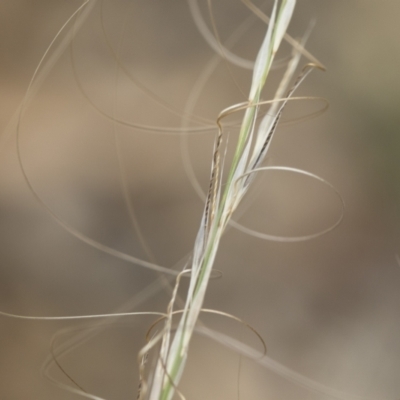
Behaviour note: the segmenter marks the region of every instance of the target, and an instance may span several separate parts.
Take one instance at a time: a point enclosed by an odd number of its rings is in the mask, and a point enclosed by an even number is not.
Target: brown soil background
[[[288,33],[299,38],[314,18],[317,22],[306,47],[329,68],[325,73],[314,71],[298,93],[326,97],[330,103],[329,111],[319,118],[281,127],[270,150],[271,164],[308,169],[331,182],[347,202],[344,220],[335,231],[308,242],[292,243],[265,242],[232,229],[224,237],[216,264],[224,277],[211,282],[205,305],[237,315],[255,327],[267,341],[268,356],[299,373],[340,392],[372,399],[395,399],[399,397],[400,342],[398,338],[400,299],[400,268],[394,255],[399,252],[399,153],[400,55],[399,24],[400,2],[393,0],[334,1],[300,0]],[[23,115],[20,128],[21,153],[28,177],[44,202],[68,224],[102,243],[141,258],[147,257],[132,229],[122,195],[113,129],[117,130],[131,200],[143,233],[158,263],[170,268],[191,250],[203,207],[183,169],[179,136],[144,132],[113,124],[94,110],[78,89],[71,67],[69,47],[57,60]],[[157,278],[157,274],[99,252],[67,233],[31,195],[18,166],[15,139],[15,116],[34,70],[52,39],[80,2],[3,0],[0,5],[0,125],[2,129],[0,181],[0,310],[21,315],[80,315],[112,312]],[[123,63],[133,75],[181,113],[195,81],[213,54],[195,27],[186,1],[137,0],[104,2],[105,27],[114,49],[119,49]],[[334,399],[306,389],[249,360],[244,359],[210,339],[195,337],[181,388],[187,399],[237,399],[268,399]],[[117,85],[115,62],[102,36],[99,1],[75,37],[76,71],[88,96],[102,110],[137,123],[167,127],[179,126],[181,120],[141,93],[120,70]],[[240,220],[243,224],[270,234],[289,235],[308,234],[331,225],[339,213],[338,201],[326,189],[307,180],[281,173],[265,174]],[[106,330],[63,358],[62,365],[86,390],[108,399],[135,399],[138,382],[136,356],[152,318],[137,316]],[[57,389],[40,376],[40,367],[48,354],[52,336],[61,329],[82,324],[67,322],[22,321],[0,317],[0,399],[24,400],[73,399],[74,395]],[[194,113],[213,121],[220,110],[243,99],[222,62],[205,86]],[[239,1],[215,0],[215,18],[224,42],[250,13]],[[203,188],[207,185],[214,133],[189,137],[189,150],[197,176]],[[244,58],[254,59],[266,28],[258,20],[233,50]],[[211,326],[259,348],[259,343],[243,328],[215,317],[203,318]],[[169,295],[161,290],[135,309],[164,311]],[[284,118],[290,119],[317,110],[319,103],[291,103]],[[250,72],[233,66],[231,71],[245,92],[249,89]],[[278,71],[271,74],[271,91],[280,76]],[[208,23],[205,1],[199,3]],[[290,51],[286,44],[282,56]],[[232,128],[231,145],[236,136]]]

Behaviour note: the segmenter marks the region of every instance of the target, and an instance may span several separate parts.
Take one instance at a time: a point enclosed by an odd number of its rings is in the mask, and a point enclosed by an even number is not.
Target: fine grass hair
[[[131,301],[112,313],[63,316],[28,316],[2,312],[1,315],[20,319],[46,321],[96,320],[84,326],[67,328],[59,332],[52,341],[50,354],[43,366],[43,375],[62,389],[88,399],[104,400],[83,387],[60,363],[61,358],[72,352],[99,333],[129,318],[155,317],[148,329],[145,344],[137,355],[139,375],[137,392],[130,398],[156,400],[187,399],[179,385],[190,354],[190,347],[194,333],[202,334],[246,357],[250,358],[290,380],[309,389],[338,398],[344,398],[345,394],[337,392],[288,369],[268,358],[266,341],[256,329],[241,318],[219,310],[203,308],[210,279],[221,276],[214,266],[220,243],[227,229],[233,228],[260,239],[284,242],[298,242],[316,238],[334,229],[340,222],[343,216],[344,203],[340,195],[332,185],[316,174],[297,168],[285,166],[266,166],[266,159],[287,103],[323,98],[293,95],[312,71],[326,69],[305,47],[311,28],[298,41],[289,35],[288,31],[297,0],[273,0],[269,6],[269,15],[249,0],[241,0],[253,14],[223,43],[213,12],[213,2],[207,0],[210,21],[208,25],[197,0],[187,0],[193,21],[203,39],[216,53],[195,83],[182,110],[172,106],[135,76],[122,60],[119,47],[114,46],[105,26],[104,17],[104,1],[86,0],[68,19],[50,44],[33,75],[22,103],[9,130],[16,135],[18,160],[26,185],[36,200],[57,224],[80,241],[106,254],[159,274],[153,282],[135,295]],[[64,51],[68,52],[75,82],[80,94],[97,114],[112,123],[121,189],[131,226],[147,259],[123,252],[90,237],[63,219],[43,200],[38,189],[32,183],[21,149],[21,127],[25,112],[58,56]],[[145,238],[129,193],[128,170],[123,161],[123,147],[117,130],[122,126],[150,135],[172,135],[180,137],[184,169],[195,191],[205,201],[192,251],[171,269],[158,262]],[[324,185],[338,197],[342,212],[335,224],[318,232],[301,236],[278,236],[257,231],[238,223],[238,209],[258,176],[268,170],[301,175]],[[113,104],[112,111],[105,111],[91,99],[78,72],[75,40],[81,26],[96,6],[99,6],[101,28],[105,44],[115,65]],[[251,81],[243,101],[224,108],[211,120],[195,113],[195,105],[206,82],[221,60],[225,63],[233,85],[241,86],[236,81],[233,66],[253,71]],[[117,116],[118,79],[121,71],[134,86],[157,105],[181,119],[180,126],[166,127],[125,120]],[[205,191],[197,179],[188,149],[188,136],[207,133],[216,134],[212,152],[203,156],[210,158],[209,182]],[[210,314],[229,319],[248,329],[260,343],[262,350],[258,351],[235,338],[208,328],[200,319],[201,314]],[[255,61],[237,55],[231,48],[256,20],[265,23],[265,33]],[[163,289],[170,297],[163,311],[131,311]],[[265,98],[265,88],[271,72],[275,68],[284,69],[272,98]],[[289,57],[277,59],[281,44],[286,41],[292,48]],[[51,370],[56,365],[69,382],[61,382],[52,376]],[[237,141],[229,135],[226,128],[238,128]],[[187,287],[185,295],[180,295],[184,280]]]

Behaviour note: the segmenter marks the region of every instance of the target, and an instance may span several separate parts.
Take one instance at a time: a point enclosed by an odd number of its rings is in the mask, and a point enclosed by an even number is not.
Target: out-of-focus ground
[[[18,122],[17,112],[34,71],[52,39],[80,2],[3,0],[0,6],[0,125],[2,129],[0,181],[0,311],[21,315],[58,316],[108,313],[115,311],[158,277],[156,273],[107,255],[79,241],[58,224],[31,193],[20,171],[16,149],[16,128],[18,124],[21,157],[30,182],[47,206],[64,222],[101,243],[143,259],[149,259],[132,227],[123,198],[117,148],[126,174],[126,186],[145,240],[158,264],[171,268],[192,249],[203,206],[183,168],[180,135],[142,131],[112,122],[110,117],[145,125],[165,127],[181,126],[181,117],[166,110],[139,90],[126,71],[181,114],[194,85],[214,54],[195,27],[186,1],[105,1],[96,3],[73,39],[73,64],[69,44],[59,56],[52,50],[44,64],[49,70]],[[194,339],[181,389],[188,399],[321,399],[342,398],[397,399],[400,395],[400,343],[397,332],[400,326],[400,268],[395,259],[399,251],[399,131],[400,77],[399,2],[301,0],[298,5],[288,32],[295,37],[302,36],[312,20],[317,21],[306,48],[327,66],[327,72],[314,71],[299,90],[299,95],[323,96],[330,101],[330,110],[318,118],[280,127],[271,147],[268,164],[303,168],[330,181],[347,203],[343,223],[332,232],[311,241],[292,243],[265,242],[230,228],[223,240],[216,265],[224,277],[211,282],[205,306],[237,315],[255,327],[266,340],[269,357],[303,376],[332,389],[331,396],[312,391],[251,360],[245,359],[211,340],[198,336]],[[340,203],[327,188],[305,178],[280,172],[267,172],[244,205],[240,223],[266,233],[287,236],[307,235],[332,225],[340,214]],[[67,372],[88,391],[108,399],[135,399],[138,384],[136,358],[153,317],[136,317],[119,322],[60,359]],[[0,399],[71,399],[77,397],[54,387],[40,376],[40,368],[49,353],[51,339],[60,329],[82,325],[75,322],[24,321],[0,317]],[[229,75],[247,93],[251,71],[232,66],[230,74],[222,61],[204,85],[193,113],[214,122],[221,109],[245,99]],[[187,143],[196,175],[202,188],[206,189],[215,132],[190,136]],[[215,18],[223,43],[250,13],[239,1],[215,0]],[[256,20],[231,51],[249,60],[254,59],[266,28]],[[241,326],[210,316],[203,319],[211,326],[260,349],[259,343]],[[134,310],[165,311],[169,294],[157,289]],[[316,111],[322,103],[312,101],[288,105],[286,120]],[[71,41],[71,23],[55,42],[54,50]],[[283,70],[271,74],[269,96]],[[114,52],[119,54],[125,70],[116,68]],[[200,9],[209,25],[205,1],[200,1]],[[289,45],[284,45],[281,57],[290,53]],[[230,144],[234,143],[236,129],[231,128]],[[272,4],[258,2],[268,13]],[[101,11],[108,40],[101,29]],[[66,381],[54,367],[52,374]]]

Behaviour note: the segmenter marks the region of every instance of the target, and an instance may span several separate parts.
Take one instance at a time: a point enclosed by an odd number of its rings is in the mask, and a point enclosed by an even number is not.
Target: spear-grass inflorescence
[[[316,64],[308,64],[289,91],[288,86],[300,59],[300,52],[296,49],[276,93],[273,101],[263,102],[261,97],[264,86],[279,47],[283,39],[292,16],[296,0],[275,0],[266,34],[260,49],[254,66],[253,75],[248,101],[230,107],[222,111],[217,118],[218,131],[215,142],[212,161],[210,182],[200,226],[195,243],[190,271],[190,281],[186,299],[175,334],[173,336],[171,322],[176,290],[169,306],[165,323],[158,361],[149,390],[149,400],[170,400],[176,391],[183,398],[176,389],[183,372],[188,353],[189,344],[202,307],[208,283],[220,241],[232,215],[239,205],[266,155],[283,110],[287,102],[297,88]],[[226,179],[223,179],[222,166],[224,160],[221,149],[224,138],[222,122],[225,117],[241,110],[245,111],[232,161]],[[269,111],[258,124],[259,108],[266,103],[271,104]],[[180,284],[178,277],[176,287]]]

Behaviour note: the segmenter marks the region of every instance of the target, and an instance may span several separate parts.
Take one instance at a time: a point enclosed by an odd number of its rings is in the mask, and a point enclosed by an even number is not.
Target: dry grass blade
[[[238,140],[228,176],[222,186],[220,151],[223,138],[223,131],[218,119],[219,130],[215,143],[211,169],[211,175],[208,193],[202,220],[195,244],[190,282],[185,305],[180,321],[170,346],[170,320],[165,323],[166,330],[150,392],[149,400],[171,400],[184,369],[189,345],[198,317],[201,311],[205,294],[220,240],[230,218],[238,203],[238,197],[242,197],[245,189],[245,180],[241,180],[239,185],[237,179],[247,172],[251,146],[255,132],[255,126],[261,94],[274,58],[288,26],[295,6],[295,0],[286,0],[279,2],[275,0],[268,29],[255,63],[248,102],[244,105],[240,103],[239,107],[245,107],[245,114],[242,123]],[[266,154],[262,145],[260,159]]]

